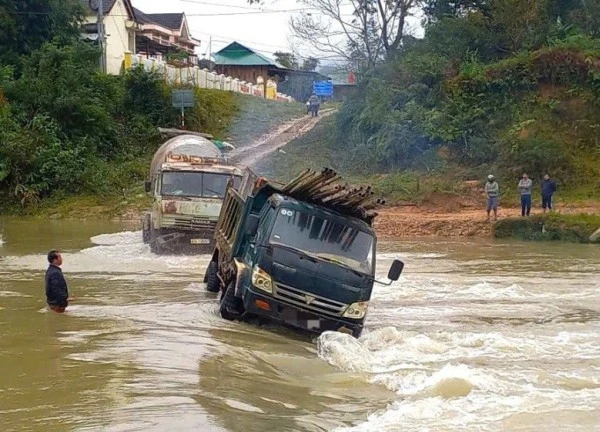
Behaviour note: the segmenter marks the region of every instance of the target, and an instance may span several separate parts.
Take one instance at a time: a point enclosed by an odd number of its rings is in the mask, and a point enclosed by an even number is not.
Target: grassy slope
[[[260,164],[258,171],[262,174],[286,181],[305,168],[319,169],[325,166],[332,167],[350,181],[359,183],[363,182],[371,184],[377,192],[383,195],[393,203],[411,202],[417,204],[428,203],[437,205],[441,196],[457,197],[467,204],[481,201],[480,193],[477,188],[465,181],[470,179],[481,180],[481,178],[473,175],[473,170],[467,167],[449,166],[442,171],[428,173],[424,172],[408,171],[392,173],[376,173],[372,175],[359,175],[356,170],[356,157],[332,147],[329,138],[329,133],[336,118],[332,116],[321,121],[312,131],[288,144],[284,149],[285,153],[276,153]],[[579,184],[569,188],[562,188],[557,195],[557,204],[578,204],[593,200],[600,200],[600,188],[593,177],[589,184]],[[503,184],[502,205],[507,206],[517,206],[516,180],[514,186]]]
[[[289,103],[277,102],[249,96],[240,95],[236,95],[236,99],[239,108],[239,112],[237,116],[233,121],[228,130],[227,139],[236,146],[241,147],[254,141],[280,125],[286,122],[304,115],[304,105],[297,103]]]

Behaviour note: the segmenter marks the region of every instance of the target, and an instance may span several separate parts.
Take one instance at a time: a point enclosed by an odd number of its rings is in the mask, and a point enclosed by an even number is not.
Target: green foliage
[[[97,72],[97,52],[85,44],[76,43],[67,45],[47,44],[23,59],[19,66],[21,73],[17,76],[6,70],[0,76],[0,86],[3,90],[3,102],[0,106],[0,126],[4,132],[0,135],[0,188],[6,196],[16,198],[25,206],[60,192],[109,194],[142,179],[147,166],[142,172],[140,160],[147,161],[159,142],[157,126],[169,127],[174,125],[178,113],[170,105],[169,90],[157,75],[135,69],[120,77],[102,75]]]
[[[79,35],[79,26],[83,19],[83,10],[80,0],[0,0],[0,65],[16,65],[20,56],[29,54],[36,50],[49,40],[53,40],[63,45]]]
[[[431,174],[447,171],[449,166],[463,166],[470,175],[493,171],[500,179],[512,182],[521,172],[526,171],[537,178],[548,169],[565,185],[584,184],[600,174],[600,149],[597,132],[600,127],[600,41],[594,33],[576,20],[577,12],[595,7],[596,2],[543,0],[435,1],[427,2],[425,37],[406,44],[401,55],[367,74],[363,74],[355,95],[344,104],[337,119],[331,145],[360,157],[362,172],[394,172],[401,170],[424,172]]]
[[[583,243],[590,243],[590,237],[600,226],[600,216],[583,214],[579,215],[563,215],[555,213],[545,215],[536,215],[529,218],[512,218],[500,220],[494,224],[494,236],[497,238],[514,238],[524,240],[546,240],[563,241]]]

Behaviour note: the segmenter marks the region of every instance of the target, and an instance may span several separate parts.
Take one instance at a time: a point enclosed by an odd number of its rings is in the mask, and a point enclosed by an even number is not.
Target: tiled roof
[[[180,30],[184,17],[184,13],[163,13],[161,14],[145,14],[146,18],[150,19],[150,21],[172,30]]]

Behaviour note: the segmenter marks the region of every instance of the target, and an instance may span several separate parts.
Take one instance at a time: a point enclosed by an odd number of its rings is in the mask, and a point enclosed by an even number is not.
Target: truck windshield
[[[296,210],[280,209],[277,216],[270,238],[271,244],[279,244],[297,249],[324,260],[338,263],[351,268],[362,273],[373,274],[373,257],[374,239],[373,235],[323,217]]]
[[[176,196],[200,198],[224,198],[225,193],[228,181],[232,176],[229,174],[223,174],[192,172],[164,172],[162,176],[162,186],[161,195],[170,196]],[[240,176],[233,176],[234,180],[234,186],[238,187],[241,182]]]

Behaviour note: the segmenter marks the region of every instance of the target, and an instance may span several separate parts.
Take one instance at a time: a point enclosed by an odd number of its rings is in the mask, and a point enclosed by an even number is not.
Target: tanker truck
[[[157,254],[168,253],[210,253],[214,248],[214,232],[227,187],[238,188],[243,174],[239,168],[230,165],[220,149],[203,134],[180,131],[176,133],[170,132],[174,136],[166,141],[156,152],[151,163],[149,180],[145,184],[146,192],[152,195],[153,200],[151,209],[144,214],[142,235],[144,243],[149,244],[152,252]]]

